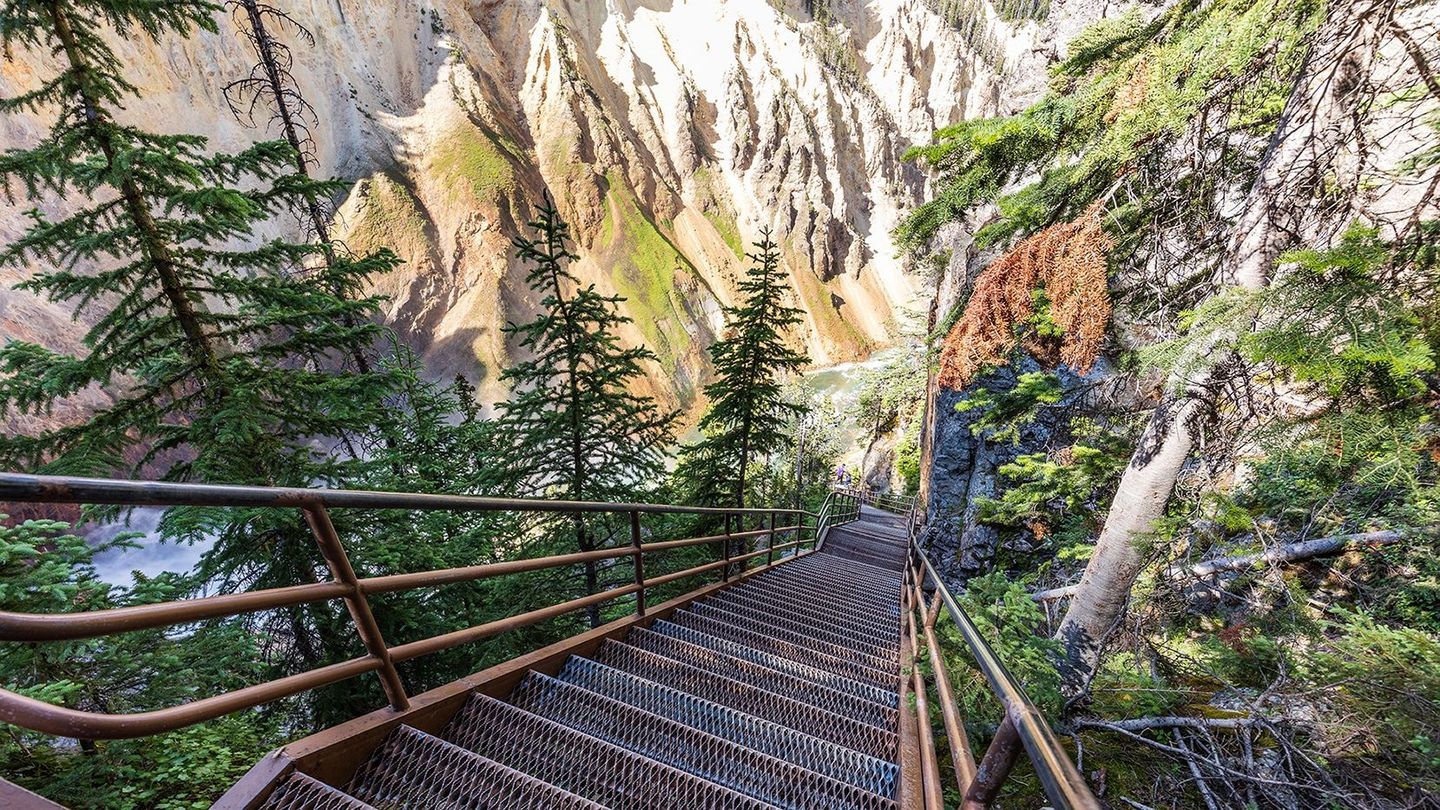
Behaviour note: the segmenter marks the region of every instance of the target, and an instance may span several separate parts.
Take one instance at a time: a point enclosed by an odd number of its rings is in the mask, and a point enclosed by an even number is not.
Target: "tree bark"
[[[1369,2],[1331,4],[1300,70],[1220,265],[1240,289],[1263,290],[1281,253],[1295,245],[1303,222],[1335,156],[1354,135],[1357,97],[1377,45],[1379,28],[1393,10],[1394,0],[1373,0]],[[1168,389],[1174,391],[1156,408],[1124,473],[1097,544],[1056,635],[1063,645],[1059,666],[1064,694],[1072,702],[1083,695],[1096,667],[1104,639],[1120,621],[1131,590],[1146,561],[1143,548],[1158,518],[1163,515],[1179,474],[1194,445],[1195,432],[1209,411],[1236,340],[1253,325],[1253,318],[1241,317],[1230,328],[1218,329],[1194,347],[1191,359],[1217,358],[1195,379],[1170,379]]]

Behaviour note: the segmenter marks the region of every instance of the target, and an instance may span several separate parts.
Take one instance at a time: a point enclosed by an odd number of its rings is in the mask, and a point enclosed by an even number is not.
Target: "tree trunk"
[[[1262,291],[1280,254],[1296,244],[1303,218],[1314,209],[1312,202],[1336,156],[1354,135],[1354,109],[1378,39],[1378,30],[1393,10],[1394,0],[1378,0],[1362,3],[1333,3],[1318,29],[1236,225],[1221,264],[1239,288]],[[1083,695],[1095,670],[1104,639],[1120,621],[1131,590],[1145,562],[1144,545],[1157,519],[1163,515],[1179,474],[1192,449],[1195,429],[1210,410],[1226,358],[1232,357],[1235,340],[1254,323],[1241,316],[1233,328],[1217,330],[1196,348],[1193,357],[1221,359],[1198,379],[1171,379],[1168,388],[1182,393],[1167,396],[1155,410],[1122,477],[1105,524],[1073,600],[1055,635],[1064,644],[1059,664],[1064,694],[1072,701]]]
[[[168,302],[185,338],[186,350],[202,373],[206,384],[218,384],[219,368],[216,351],[201,324],[192,298],[199,298],[184,283],[176,266],[171,245],[153,217],[146,194],[128,170],[121,179],[118,188],[126,210],[136,229],[143,254],[155,270],[163,294]],[[93,140],[102,153],[110,170],[114,170],[118,151],[109,129],[111,123],[96,99],[80,88],[76,94],[83,107],[87,127]],[[62,2],[52,0],[45,5],[67,61],[76,72],[85,73],[91,69]]]

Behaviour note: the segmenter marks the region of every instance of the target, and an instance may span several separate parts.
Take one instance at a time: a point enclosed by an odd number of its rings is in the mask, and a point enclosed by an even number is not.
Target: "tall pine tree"
[[[249,74],[228,84],[224,89],[225,99],[236,119],[249,126],[256,126],[257,113],[269,112],[269,125],[278,128],[281,136],[291,147],[295,174],[310,179],[316,147],[311,128],[318,122],[315,110],[301,92],[292,72],[294,61],[291,49],[272,33],[275,27],[288,29],[306,43],[314,45],[314,35],[285,11],[257,0],[231,0],[227,5],[234,11],[242,36],[252,45],[257,61]],[[318,183],[298,191],[292,199],[299,221],[314,235],[319,260],[326,266],[338,266],[343,276],[344,266],[356,261],[342,243],[332,237],[333,208]],[[401,260],[386,248],[359,259],[372,265],[367,274],[398,266]],[[359,346],[353,346],[349,359],[360,373],[370,373],[374,364],[370,355]],[[385,437],[392,448],[397,440],[391,429]],[[353,315],[342,315],[345,326],[353,326]]]
[[[215,31],[215,5],[191,0],[157,3],[110,0],[12,0],[0,7],[0,33],[6,52],[55,54],[60,70],[31,91],[0,102],[0,112],[55,116],[50,131],[37,144],[0,154],[0,174],[8,193],[82,201],[58,221],[32,210],[28,230],[0,253],[0,265],[43,268],[19,286],[69,307],[92,323],[76,356],[17,340],[0,349],[0,403],[9,414],[47,412],[90,391],[102,391],[110,400],[77,421],[0,439],[0,463],[9,468],[270,485],[337,483],[356,460],[335,458],[330,447],[380,422],[392,380],[390,371],[328,372],[375,340],[377,301],[359,293],[366,276],[393,264],[383,255],[296,272],[316,258],[317,246],[276,241],[256,245],[255,228],[278,213],[340,189],[297,173],[294,149],[284,141],[261,143],[234,155],[211,154],[200,136],[151,134],[114,116],[138,90],[124,77],[106,36],[184,36],[195,29]],[[324,569],[308,532],[292,512],[172,509],[161,523],[168,538],[214,543],[201,563],[201,577],[224,591],[318,580]],[[279,611],[290,658],[310,667],[332,656],[335,636],[317,630],[339,622],[332,605]]]
[[[51,265],[19,286],[94,318],[83,356],[70,356],[17,340],[0,349],[0,395],[9,409],[43,412],[95,385],[113,401],[82,421],[0,443],[6,461],[14,466],[103,473],[162,464],[172,477],[266,481],[276,475],[266,462],[372,422],[385,386],[371,375],[331,374],[299,369],[297,361],[331,355],[372,340],[379,328],[368,322],[377,301],[352,295],[369,272],[390,266],[381,259],[299,275],[285,272],[313,255],[315,247],[275,241],[245,251],[232,245],[253,240],[253,228],[297,198],[336,188],[293,173],[293,150],[283,142],[264,142],[235,155],[207,154],[203,137],[155,134],[116,121],[113,114],[136,90],[118,71],[120,62],[103,37],[106,29],[183,34],[194,28],[214,31],[213,6],[202,2],[151,3],[95,2],[10,2],[0,10],[0,34],[6,47],[53,51],[61,57],[62,70],[35,90],[0,102],[0,112],[59,112],[49,133],[37,145],[0,154],[0,172],[10,193],[21,187],[32,200],[47,192],[88,201],[59,222],[34,209],[28,231],[0,253],[0,263],[12,266]]]
[[[661,477],[672,435],[673,413],[661,411],[652,398],[633,391],[644,378],[641,363],[655,358],[646,347],[622,347],[616,331],[630,320],[616,311],[621,298],[601,295],[593,285],[582,286],[565,265],[578,257],[568,249],[568,229],[547,197],[531,225],[537,238],[515,240],[518,256],[531,264],[527,283],[541,298],[542,313],[530,323],[506,327],[527,359],[507,369],[501,377],[514,391],[510,400],[499,405],[501,424],[514,451],[517,476],[526,494],[573,500],[629,501]],[[569,520],[579,550],[597,549],[602,539],[581,514]],[[589,562],[584,573],[586,593],[594,593],[598,587],[597,567]],[[598,623],[598,609],[589,612],[592,625]]]
[[[809,356],[786,345],[783,333],[801,321],[801,311],[783,303],[786,290],[778,249],[767,230],[756,244],[757,253],[747,255],[753,263],[738,286],[741,304],[724,309],[727,321],[726,336],[709,347],[717,379],[704,388],[711,405],[698,424],[703,434],[701,441],[683,449],[676,476],[681,488],[692,501],[703,505],[744,507],[753,485],[746,480],[751,466],[757,459],[792,446],[787,424],[805,408],[784,397],[783,379],[809,363]]]

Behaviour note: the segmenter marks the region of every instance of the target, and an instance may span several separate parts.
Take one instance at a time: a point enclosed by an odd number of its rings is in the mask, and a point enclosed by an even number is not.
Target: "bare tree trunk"
[[[1262,291],[1281,253],[1296,244],[1305,216],[1313,210],[1312,202],[1336,156],[1355,134],[1354,109],[1378,41],[1378,32],[1393,11],[1394,0],[1331,3],[1299,73],[1220,265],[1239,288]],[[1241,316],[1232,328],[1218,330],[1194,349],[1192,358],[1219,358],[1195,379],[1171,379],[1169,389],[1181,393],[1167,396],[1155,410],[1121,479],[1104,527],[1067,612],[1055,635],[1064,644],[1060,667],[1064,694],[1072,701],[1082,696],[1095,670],[1105,636],[1120,622],[1131,590],[1144,564],[1144,542],[1165,510],[1179,474],[1194,445],[1195,430],[1208,413],[1235,341],[1254,322]],[[1198,367],[1183,361],[1179,368]]]

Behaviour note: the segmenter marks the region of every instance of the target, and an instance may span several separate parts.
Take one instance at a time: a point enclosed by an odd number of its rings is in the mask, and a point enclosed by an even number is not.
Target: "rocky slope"
[[[297,0],[284,8],[315,36],[312,44],[294,31],[276,32],[294,48],[296,80],[314,110],[311,128],[320,172],[355,181],[337,210],[342,232],[353,248],[392,246],[407,263],[377,285],[390,296],[387,317],[438,378],[460,372],[478,382],[488,400],[502,395],[495,378],[510,354],[501,325],[526,318],[534,307],[509,244],[546,192],[573,226],[580,278],[625,298],[633,334],[656,352],[655,389],[671,403],[690,404],[707,372],[704,350],[719,328],[747,244],[768,227],[782,247],[798,306],[806,312],[803,338],[817,365],[853,359],[884,343],[925,299],[888,237],[903,210],[921,198],[925,178],[900,155],[940,126],[996,107],[1002,86],[995,47],[963,29],[953,7],[921,0],[742,0],[720,3],[699,0]],[[272,132],[246,126],[228,111],[222,88],[249,71],[254,57],[227,14],[218,32],[155,44],[132,36],[119,49],[144,97],[125,110],[129,119],[153,128],[208,135],[217,150],[234,149]],[[68,310],[8,289],[32,267],[0,275],[0,333],[73,349],[80,330]],[[48,57],[29,53],[0,67],[0,94],[13,95],[49,73]],[[31,142],[46,122],[8,115],[0,125],[0,147]],[[23,201],[0,210],[0,241],[18,234]],[[1017,64],[1030,60],[1028,45],[1012,37],[1003,42]]]

